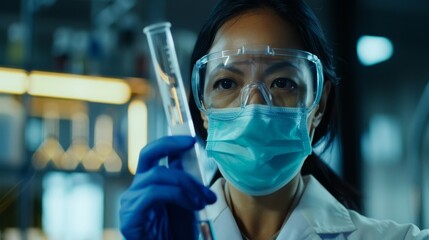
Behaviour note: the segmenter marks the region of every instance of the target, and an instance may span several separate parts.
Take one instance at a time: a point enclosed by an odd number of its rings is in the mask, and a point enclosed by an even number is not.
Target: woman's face
[[[281,18],[273,11],[265,9],[245,13],[228,21],[218,30],[213,43],[209,51],[211,53],[229,49],[238,49],[243,46],[254,45],[268,45],[273,48],[280,48],[299,49],[304,50],[304,46],[297,31],[293,25]],[[323,95],[318,108],[312,111],[308,120],[308,127],[311,138],[315,128],[320,123],[329,90],[329,84],[325,84]],[[202,112],[202,116],[204,120],[204,126],[208,128],[208,120]]]

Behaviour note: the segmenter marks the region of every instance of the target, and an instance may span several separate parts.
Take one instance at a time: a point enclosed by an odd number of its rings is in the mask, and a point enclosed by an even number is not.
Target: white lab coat
[[[300,200],[287,221],[280,230],[277,240],[311,240],[320,239],[339,240],[343,239],[354,240],[376,240],[419,239],[417,240],[429,239],[429,230],[420,231],[417,227],[411,224],[398,224],[392,221],[385,221],[377,220],[365,217],[352,210],[348,210],[341,204],[312,176],[303,176],[305,188]],[[230,209],[227,204],[224,195],[223,187],[225,183],[225,179],[218,179],[212,187],[218,198],[216,203],[206,208],[208,214],[212,221],[214,231],[217,240],[242,240],[241,234]]]

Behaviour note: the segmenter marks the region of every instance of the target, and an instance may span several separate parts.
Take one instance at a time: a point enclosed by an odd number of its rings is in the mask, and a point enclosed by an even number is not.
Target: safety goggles
[[[221,51],[207,54],[195,63],[193,70],[192,79],[192,89],[197,106],[203,112],[213,109],[218,109],[244,107],[250,104],[264,104],[275,107],[300,108],[310,110],[318,104],[322,93],[323,79],[322,65],[317,56],[305,51],[290,49],[280,49],[267,46],[244,46],[238,49]]]

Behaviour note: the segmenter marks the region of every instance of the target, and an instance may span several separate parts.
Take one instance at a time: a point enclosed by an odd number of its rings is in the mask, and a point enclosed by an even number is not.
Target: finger
[[[171,209],[178,210],[182,213],[181,216],[176,215],[176,217],[180,217],[179,221],[184,220],[181,218],[185,215],[193,215],[193,211],[200,208],[195,208],[189,200],[188,201],[178,198],[174,198],[175,201],[167,201],[177,194],[177,190],[169,186],[159,185],[161,186],[153,186],[153,189],[149,188],[139,191],[127,191],[121,198],[121,207],[120,211],[122,232],[129,236],[134,236],[138,237],[143,235],[147,236],[151,232],[156,235],[160,235],[160,226],[156,226],[160,223],[159,221],[165,221],[168,214],[165,207],[168,202]],[[165,193],[171,193],[162,195],[157,194],[152,197],[143,197],[146,196],[150,196],[152,192],[156,191],[158,189]],[[176,201],[184,203],[191,203],[188,205],[178,205]],[[153,227],[157,228],[156,233],[152,231]],[[142,238],[134,238],[138,240]],[[155,226],[150,226],[154,224]]]
[[[159,160],[164,157],[171,155],[178,155],[183,152],[192,148],[196,141],[194,137],[188,136],[167,136],[169,137],[164,137],[150,143],[141,150],[139,157],[139,161],[137,171],[137,173],[141,173],[146,171],[154,166],[158,165]]]
[[[176,205],[188,210],[192,211],[201,209],[206,205],[206,201],[202,198],[198,196],[191,196],[183,193],[182,189],[180,187],[169,185],[152,185],[142,189],[130,191],[128,192],[124,199],[128,199],[124,206],[132,206],[132,210],[136,211],[141,213],[149,211],[154,208],[168,204]]]
[[[181,207],[184,211],[188,211],[192,212],[203,208],[207,204],[199,199],[189,199],[181,193],[181,189],[176,187],[161,185],[152,185],[154,186],[137,191],[127,191],[121,199],[121,209],[120,207],[121,224],[125,229],[142,227],[140,226],[144,223],[150,221],[150,218],[163,218],[159,214],[164,214],[158,211],[164,208],[161,207],[168,205],[172,208]],[[153,193],[158,192],[157,195]]]
[[[214,203],[216,201],[216,197],[214,193],[200,183],[190,175],[180,170],[172,169],[168,169],[162,166],[158,166],[153,168],[148,172],[136,175],[130,188],[130,190],[135,190],[142,189],[148,187],[152,185],[168,185],[177,187],[182,190],[182,195],[186,195],[190,198],[199,197],[210,203]]]
[[[182,159],[180,157],[180,156],[176,158],[172,157],[169,157],[168,160],[168,168],[173,169],[179,169],[183,171],[183,166],[181,161],[177,161]]]
[[[121,207],[120,212],[120,218],[121,232],[126,239],[138,240],[143,238],[146,239],[159,239],[154,236],[159,235],[162,230],[162,226],[158,224],[166,220],[165,210],[162,208],[154,209],[150,211],[143,213],[138,213],[135,209],[126,207]]]

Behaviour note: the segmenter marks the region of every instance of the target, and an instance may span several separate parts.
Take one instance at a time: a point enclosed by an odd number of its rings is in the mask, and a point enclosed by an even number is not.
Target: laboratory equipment
[[[44,108],[43,118],[44,124],[45,138],[43,142],[33,155],[32,160],[34,167],[38,169],[42,169],[48,166],[49,163],[51,163],[57,168],[61,168],[61,159],[65,152],[59,141],[59,118],[58,105],[51,103],[53,104],[47,104]]]
[[[80,163],[86,155],[90,150],[88,140],[89,142],[89,120],[87,114],[83,112],[77,112],[72,115],[71,124],[71,128],[72,142],[68,149],[63,155],[61,161],[61,168],[68,170],[73,170],[77,168]]]
[[[177,57],[172,36],[170,29],[172,25],[168,22],[161,22],[145,27],[143,31],[147,36],[152,60],[166,118],[172,135],[190,135],[195,137],[196,135],[190,112]],[[198,144],[193,148],[182,156],[183,169],[206,186],[208,185],[207,180],[204,176],[203,169],[200,165],[199,157],[200,153]],[[205,209],[198,212],[197,217],[199,221],[199,227],[200,235],[204,240],[214,239],[214,234]]]

